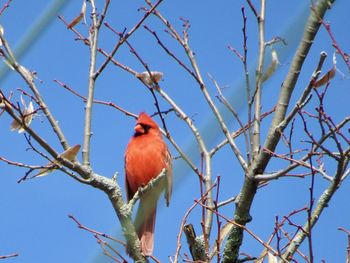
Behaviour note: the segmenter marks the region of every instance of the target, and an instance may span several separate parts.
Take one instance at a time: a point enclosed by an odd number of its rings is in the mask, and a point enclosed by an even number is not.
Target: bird
[[[172,190],[172,158],[167,146],[163,138],[159,127],[155,121],[145,112],[141,112],[138,117],[134,129],[134,133],[127,146],[125,152],[125,183],[127,200],[130,201],[134,195],[141,187],[145,187],[150,181],[160,175],[164,168],[166,171],[166,175],[158,187],[151,188],[140,195],[140,202],[134,223],[137,234],[140,240],[141,250],[145,256],[150,256],[153,254],[154,242],[154,232],[156,216],[157,203],[162,191],[165,191],[165,197],[167,206],[169,206]]]

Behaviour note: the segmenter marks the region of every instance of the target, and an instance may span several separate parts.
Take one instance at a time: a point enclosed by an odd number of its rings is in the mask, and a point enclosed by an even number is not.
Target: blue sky
[[[120,236],[119,223],[109,202],[104,194],[95,189],[78,183],[60,172],[55,172],[48,176],[18,184],[17,180],[24,175],[25,171],[0,163],[0,205],[2,212],[0,219],[0,255],[17,252],[21,255],[7,262],[111,262],[101,255],[101,250],[92,235],[77,228],[74,222],[67,217],[71,213],[82,223],[99,231]],[[86,96],[89,52],[62,23],[56,16],[61,14],[69,21],[77,15],[80,10],[82,1],[66,1],[43,31],[30,43],[20,61],[28,68],[38,73],[37,85],[71,145],[82,143],[84,103],[54,83],[54,79],[60,80]],[[241,6],[246,5],[245,1],[164,1],[159,9],[180,32],[182,23],[179,16],[190,20],[190,42],[211,94],[216,95],[215,89],[206,74],[210,73],[222,86],[227,86],[225,92],[241,115],[245,119],[243,75],[241,62],[227,49],[228,44],[242,51],[242,32]],[[164,79],[161,84],[165,91],[192,117],[202,133],[208,145],[212,147],[223,138],[214,119],[197,86],[176,63],[167,57],[150,34],[141,28],[129,40],[152,69],[164,72]],[[263,111],[269,110],[276,102],[280,86],[287,72],[307,14],[309,1],[282,1],[272,0],[267,2],[266,25],[266,40],[278,35],[285,38],[289,46],[276,45],[281,64],[275,75],[264,84]],[[92,166],[97,173],[110,177],[119,171],[119,183],[124,186],[123,163],[124,150],[133,130],[134,120],[108,107],[97,105],[93,109]],[[278,180],[259,190],[252,208],[253,222],[247,225],[265,241],[273,231],[275,215],[283,216],[308,204],[310,178]],[[155,246],[155,256],[165,263],[175,251],[176,239],[183,214],[199,197],[198,178],[179,160],[175,160],[175,192],[170,208],[166,210],[162,200],[158,211]],[[345,262],[346,236],[336,229],[340,226],[350,229],[350,215],[347,202],[350,185],[346,180],[324,213],[314,231],[314,245],[315,263],[325,258],[326,262]],[[149,92],[131,75],[109,64],[103,75],[97,81],[96,98],[113,102],[135,113],[142,111],[154,112],[155,108]],[[9,43],[14,47],[19,44],[54,1],[39,0],[30,2],[14,1],[0,19]],[[45,164],[44,160],[28,150],[24,136],[9,131],[11,120],[4,113],[0,119],[0,155],[9,159],[36,165]],[[213,159],[213,177],[221,176],[221,200],[238,193],[244,176],[228,146]],[[345,79],[338,73],[331,85],[326,105],[337,121],[349,115],[349,72],[339,57],[338,68],[346,74]],[[144,5],[143,1],[112,2],[106,21],[118,30],[130,29],[144,14],[136,9]],[[296,88],[297,95],[305,87],[317,63],[320,52],[324,50],[329,54],[323,69],[329,69],[332,65],[331,58],[333,51],[330,40],[325,30],[321,29],[304,67]],[[345,50],[350,46],[350,39],[346,30],[350,25],[346,19],[350,5],[348,1],[338,1],[328,13],[325,19],[330,22],[336,39]],[[179,144],[199,163],[199,156],[191,131],[173,114],[167,117],[168,128]],[[247,7],[248,21],[248,59],[253,77],[257,58],[257,28],[255,19]],[[60,145],[45,120],[44,116],[38,116],[31,125],[59,151]],[[152,17],[145,24],[157,31],[166,44],[181,58],[185,58],[180,47],[163,31],[163,25]],[[15,91],[14,98],[19,99],[17,88],[26,88],[25,84],[14,72],[10,71],[0,79],[2,89]],[[117,55],[116,59],[138,71],[144,71],[143,67],[125,45]],[[99,44],[104,50],[110,50],[118,39],[108,29],[102,28]],[[247,235],[241,251],[255,255],[264,248]],[[316,177],[315,197],[317,198],[328,184],[322,178]],[[200,209],[194,211],[189,220],[200,231],[198,220]],[[234,208],[231,204],[221,212],[231,215]],[[263,123],[262,135],[266,134],[270,119]],[[75,28],[86,35],[86,26],[79,25]],[[279,169],[276,162],[270,166],[269,170]],[[302,129],[295,131],[295,137],[302,136]],[[297,218],[302,225],[305,219],[304,215]],[[184,239],[182,252],[188,253]],[[169,109],[165,102],[161,102],[162,109]],[[237,140],[238,146],[244,147],[243,140]],[[237,123],[230,121],[230,127],[237,127]]]

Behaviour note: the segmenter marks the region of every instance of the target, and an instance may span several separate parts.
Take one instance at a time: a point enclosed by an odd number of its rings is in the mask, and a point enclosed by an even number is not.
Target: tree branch
[[[83,158],[82,162],[85,167],[90,167],[90,148],[92,132],[91,130],[92,116],[92,109],[94,98],[95,83],[97,75],[95,71],[96,69],[96,55],[97,51],[98,39],[99,28],[97,20],[97,11],[94,0],[91,0],[90,2],[92,10],[91,13],[92,20],[92,24],[89,30],[90,59],[89,73],[88,78],[88,93],[87,100],[85,106],[84,134],[83,138],[82,157]]]
[[[333,177],[332,181],[326,190],[321,195],[318,200],[315,208],[311,215],[310,219],[305,223],[303,227],[303,231],[299,231],[299,232],[293,239],[288,247],[286,252],[283,255],[283,259],[289,261],[291,260],[294,254],[303,241],[308,235],[313,227],[316,223],[321,215],[321,214],[326,207],[328,207],[328,204],[338,188],[341,183],[341,179],[349,163],[349,156],[348,156],[338,163],[336,173]]]
[[[313,43],[315,37],[320,27],[320,21],[319,19],[323,17],[330,6],[336,0],[321,0],[317,2],[316,7],[312,9],[307,21],[302,39],[298,47],[285,80],[282,85],[276,109],[267,137],[264,143],[264,148],[274,151],[280,139],[281,133],[280,124],[284,121],[291,97],[299,77],[300,72],[306,57]],[[258,157],[256,165],[253,170],[259,170],[263,171],[267,165],[270,157],[267,153],[261,152]]]
[[[329,7],[335,0],[319,0],[317,4],[316,8],[311,12],[304,30],[304,34],[292,62],[286,78],[282,85],[274,117],[264,144],[264,148],[268,149],[273,152],[280,140],[281,135],[281,131],[277,129],[278,125],[284,120],[291,97],[293,91],[299,76],[299,74],[305,59],[312,45],[313,41],[320,26],[319,18],[323,17]],[[268,153],[261,151],[249,169],[245,177],[243,185],[240,193],[240,197],[237,203],[234,217],[235,221],[243,225],[244,225],[251,220],[250,214],[249,212],[258,186],[253,177],[258,174],[262,174],[267,166],[271,157]],[[243,232],[241,228],[234,226],[229,235],[224,251],[223,262],[225,263],[237,261],[239,249],[242,243],[243,236]]]
[[[259,52],[258,63],[256,71],[256,85],[254,93],[252,100],[254,101],[254,107],[253,130],[253,134],[251,134],[252,152],[252,158],[253,162],[258,155],[260,151],[260,124],[261,106],[262,108],[261,101],[263,77],[263,69],[265,53],[265,0],[261,0],[261,6],[260,13],[258,17],[259,35]]]
[[[0,39],[7,53],[2,52],[6,61],[12,66],[14,70],[16,70],[23,79],[28,85],[34,94],[36,100],[39,104],[40,107],[45,114],[45,116],[49,122],[61,144],[64,150],[66,150],[70,147],[57,121],[52,114],[41,95],[38,89],[35,84],[33,74],[27,69],[18,63],[10,47],[1,30],[0,31]],[[23,122],[18,122],[21,123]]]

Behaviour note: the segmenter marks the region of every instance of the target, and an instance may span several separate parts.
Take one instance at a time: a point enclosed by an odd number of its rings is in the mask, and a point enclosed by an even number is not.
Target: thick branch
[[[315,37],[320,27],[320,20],[325,14],[330,5],[336,1],[334,0],[319,0],[315,8],[312,9],[305,27],[303,36],[292,62],[286,78],[282,85],[274,117],[266,139],[264,144],[264,148],[274,151],[280,139],[281,135],[280,124],[284,121],[291,97],[298,79],[304,62],[313,43]],[[261,152],[256,163],[256,169],[262,171],[265,169],[270,159],[270,155],[266,153]]]
[[[276,128],[282,131],[283,131],[296,115],[299,110],[303,108],[303,107],[307,101],[310,94],[313,88],[313,86],[319,75],[321,71],[324,62],[327,56],[326,52],[321,52],[320,54],[320,58],[317,66],[315,70],[312,75],[311,79],[308,85],[304,90],[302,94],[297,102],[291,111],[284,120],[280,123],[278,128]]]
[[[120,222],[124,236],[126,240],[128,253],[132,257],[135,262],[147,262],[147,259],[142,255],[140,246],[140,242],[136,233],[135,227],[131,219],[131,211],[129,206],[124,203],[122,196],[122,192],[119,186],[116,181],[111,179],[100,176],[95,174],[92,181],[91,180],[91,185],[105,192],[110,200],[113,206],[115,212]]]
[[[304,34],[292,62],[286,78],[281,88],[280,94],[275,113],[267,138],[264,144],[264,148],[274,151],[281,137],[281,131],[277,129],[277,128],[284,119],[288,108],[291,96],[298,79],[300,71],[318,30],[320,26],[320,20],[325,14],[330,5],[336,0],[329,1],[327,0],[319,0],[315,8],[311,12],[304,30]],[[235,220],[243,225],[250,221],[250,208],[254,199],[257,188],[257,184],[253,178],[257,174],[262,174],[264,171],[271,157],[268,153],[261,151],[257,157],[253,162],[251,167],[246,175],[244,183],[238,200],[234,217]],[[243,236],[243,232],[241,228],[234,226],[230,233],[224,251],[223,263],[237,262],[239,249],[242,243]]]

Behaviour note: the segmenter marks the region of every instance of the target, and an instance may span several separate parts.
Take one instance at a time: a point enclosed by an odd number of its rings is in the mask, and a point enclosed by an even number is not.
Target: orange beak
[[[134,126],[134,131],[139,134],[143,134],[145,131],[141,124],[137,123],[139,124],[136,124],[135,128]]]

